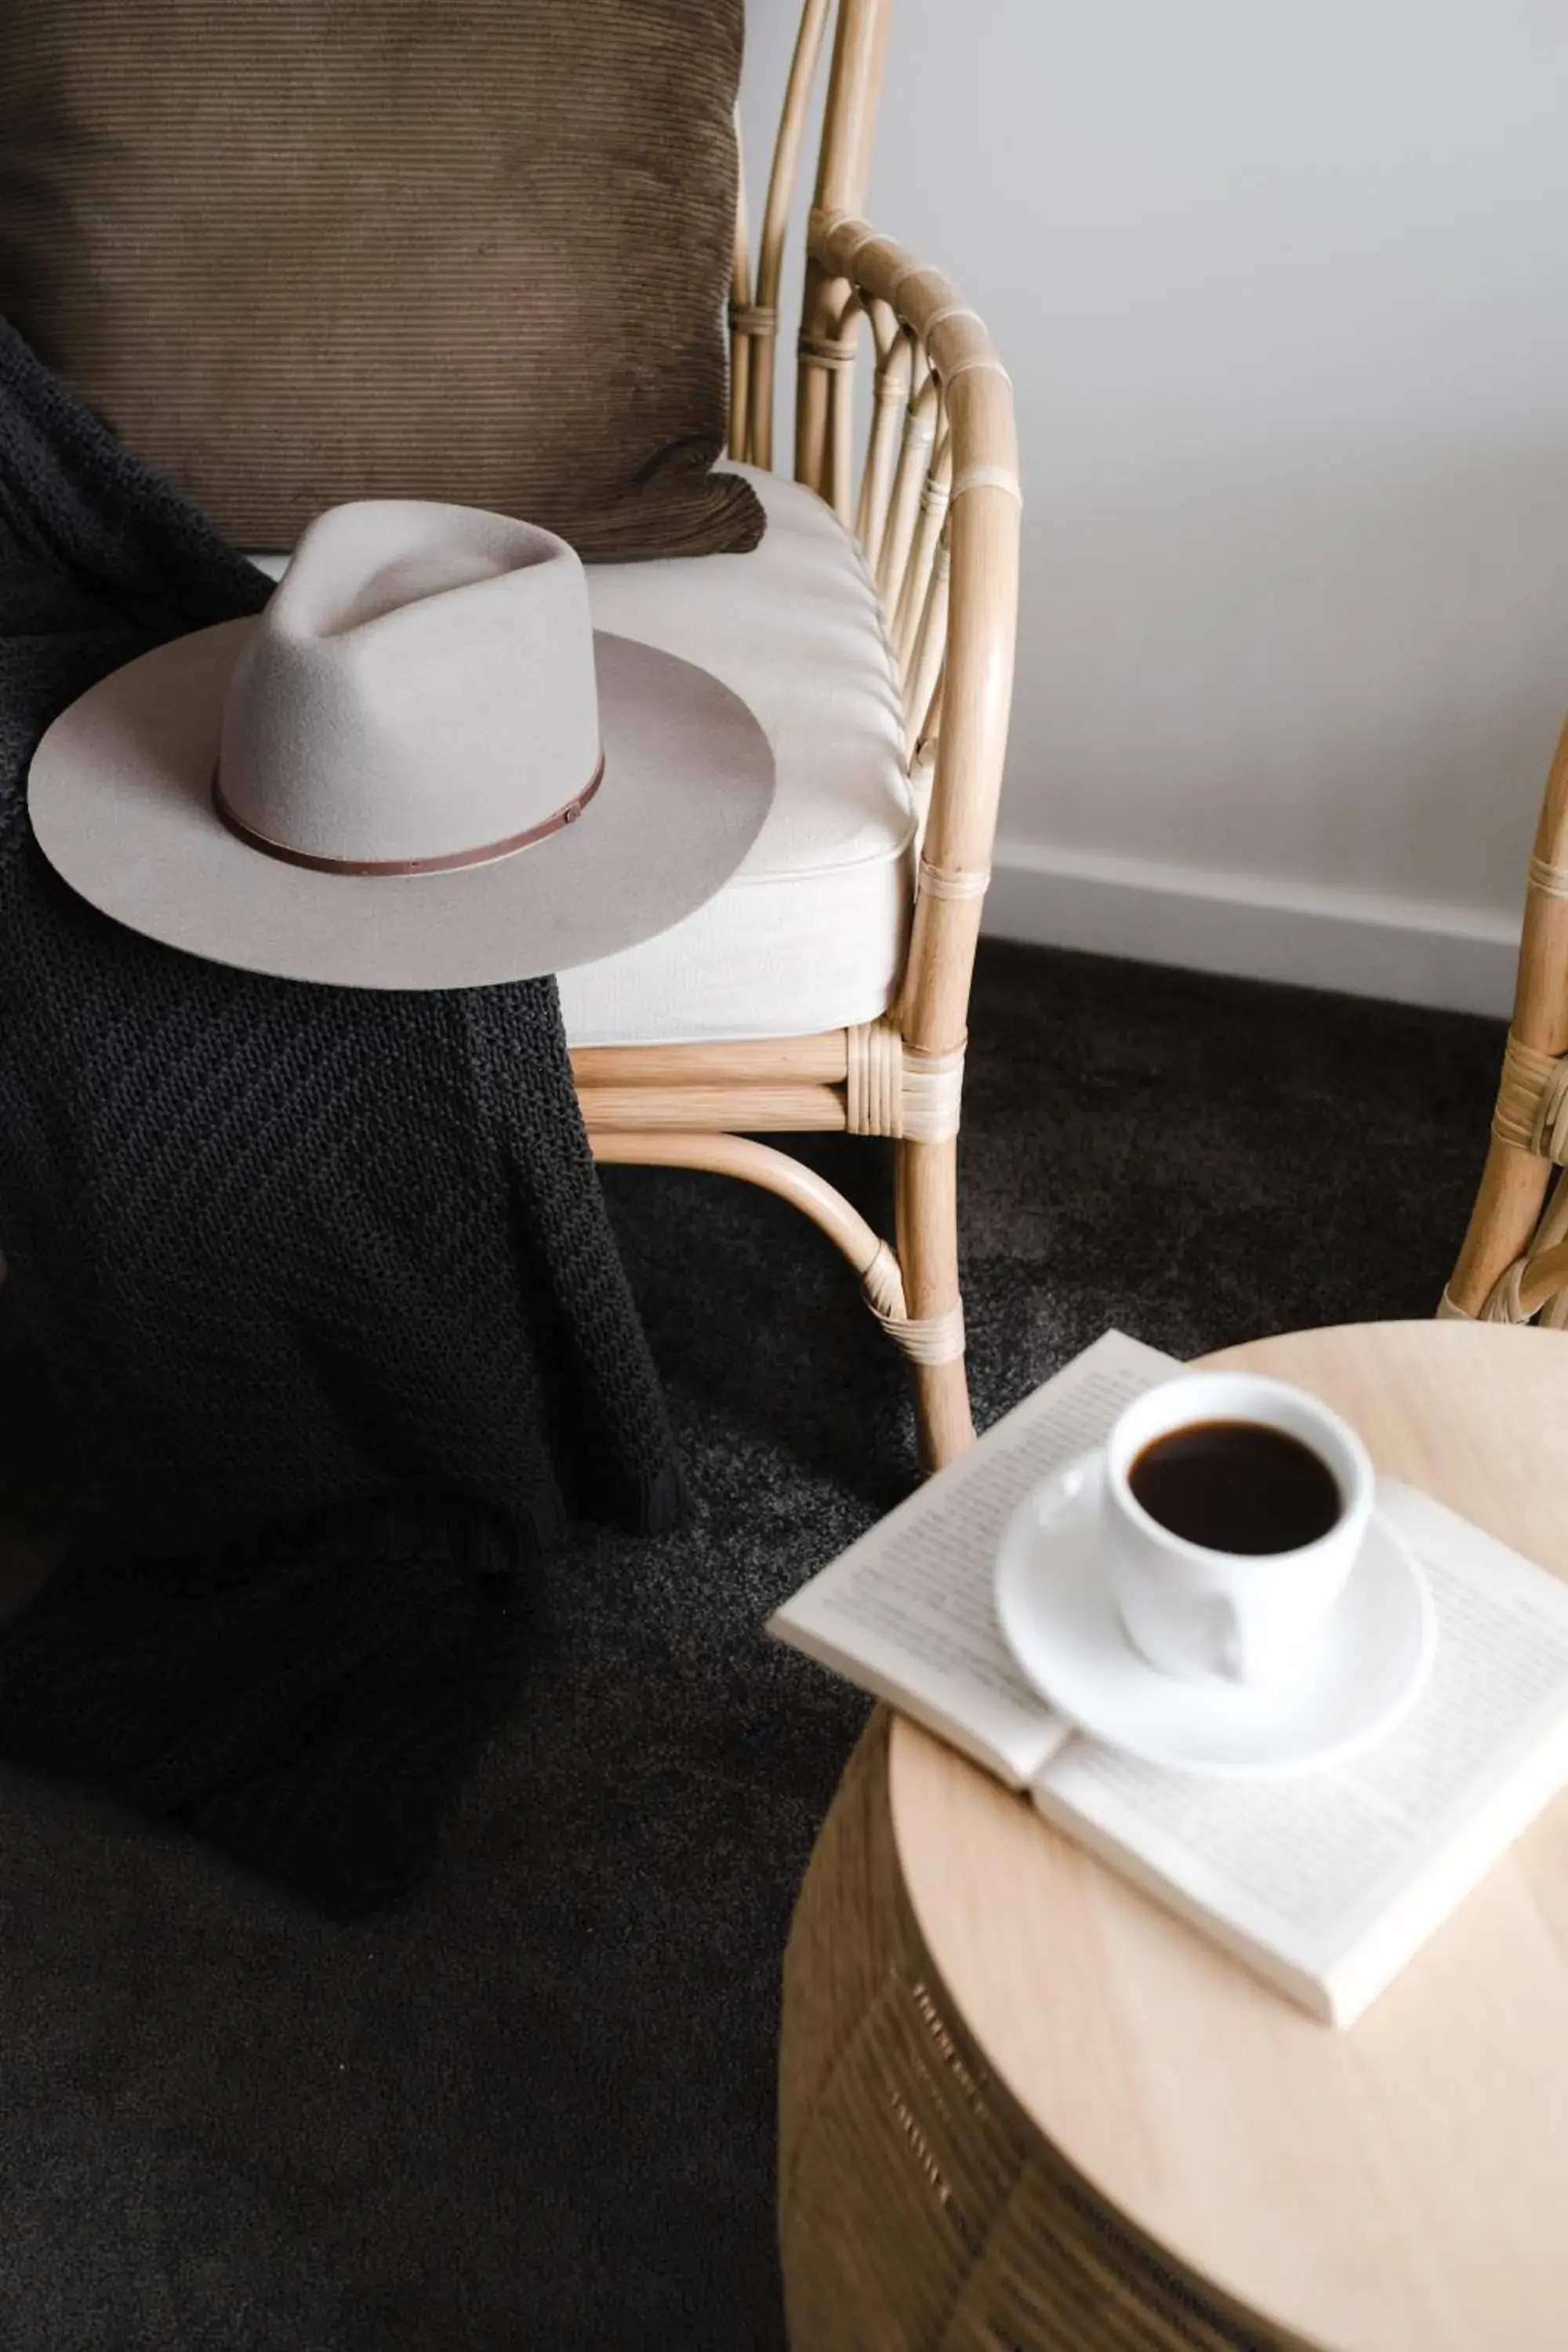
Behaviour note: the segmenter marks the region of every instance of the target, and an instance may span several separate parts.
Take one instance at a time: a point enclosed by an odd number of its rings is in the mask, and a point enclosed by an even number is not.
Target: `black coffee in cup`
[[[1143,1510],[1168,1531],[1199,1547],[1236,1554],[1264,1555],[1295,1550],[1328,1534],[1340,1518],[1344,1502],[1333,1472],[1308,1444],[1284,1431],[1253,1421],[1215,1420],[1180,1426],[1152,1440],[1133,1459],[1127,1475],[1131,1493]]]

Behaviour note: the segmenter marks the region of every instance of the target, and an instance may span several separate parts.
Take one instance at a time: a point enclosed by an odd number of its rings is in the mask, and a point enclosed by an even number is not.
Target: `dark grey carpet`
[[[547,1571],[554,1633],[518,1719],[473,1786],[437,1880],[416,1909],[372,1927],[331,1928],[221,1870],[200,1851],[20,1779],[0,1779],[0,2340],[13,2352],[764,2352],[781,2342],[771,2214],[775,1986],[793,1891],[862,1711],[855,1696],[762,1641],[767,1609],[906,1489],[913,1457],[901,1376],[831,1251],[779,1203],[713,1179],[616,1171],[612,1196],[633,1275],[681,1424],[700,1506],[694,1527],[662,1543],[608,1538],[557,1558]],[[988,1421],[1111,1320],[1179,1353],[1312,1321],[1428,1314],[1453,1257],[1484,1147],[1500,1026],[1035,951],[989,948],[975,992],[962,1196],[977,1416]],[[872,1150],[833,1143],[818,1156],[882,1218]]]

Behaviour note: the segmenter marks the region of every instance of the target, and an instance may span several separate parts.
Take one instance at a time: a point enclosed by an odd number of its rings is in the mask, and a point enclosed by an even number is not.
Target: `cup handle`
[[[1227,1597],[1221,1595],[1215,1598],[1213,1619],[1215,1633],[1215,1666],[1227,1679],[1239,1682],[1245,1679],[1245,1660],[1241,1616],[1234,1602]]]

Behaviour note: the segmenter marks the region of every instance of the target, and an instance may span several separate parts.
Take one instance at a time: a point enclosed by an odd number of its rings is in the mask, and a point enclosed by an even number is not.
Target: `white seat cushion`
[[[561,973],[559,982],[568,1039],[574,1045],[740,1039],[807,1034],[870,1020],[888,1009],[899,982],[911,903],[915,816],[902,758],[900,696],[875,594],[851,538],[815,494],[771,474],[747,469],[768,514],[767,533],[754,552],[589,568],[595,623],[701,664],[742,696],[762,721],[776,755],[776,795],[761,834],[733,879],[718,896],[671,929],[621,954]]]
[[[741,694],[760,719],[776,755],[776,794],[759,837],[729,886],[675,928],[621,954],[561,973],[558,986],[571,1045],[697,1042],[805,1034],[874,1019],[889,1006],[899,981],[912,901],[915,813],[902,759],[900,696],[874,591],[851,538],[815,494],[771,474],[746,468],[769,517],[764,539],[754,552],[588,568],[595,625],[702,665]]]

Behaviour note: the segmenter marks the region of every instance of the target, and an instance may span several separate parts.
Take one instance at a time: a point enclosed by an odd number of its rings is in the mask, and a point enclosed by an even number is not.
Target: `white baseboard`
[[[1300,984],[1430,1007],[1506,1015],[1511,1004],[1519,940],[1518,922],[1447,904],[1350,891],[1287,887],[1255,877],[999,840],[984,915],[984,931],[1002,939],[1068,948],[1205,971]]]

